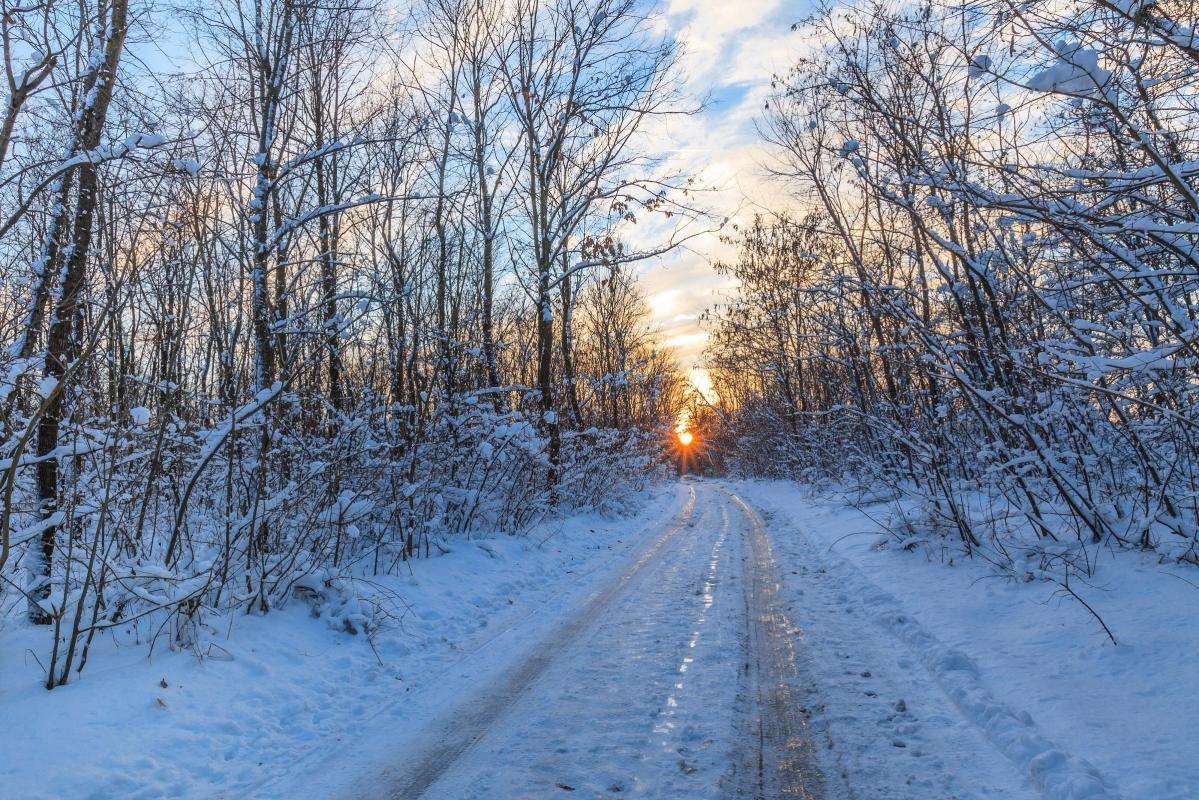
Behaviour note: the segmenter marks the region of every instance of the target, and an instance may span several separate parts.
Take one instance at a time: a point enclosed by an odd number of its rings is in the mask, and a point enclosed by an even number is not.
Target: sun
[[[694,439],[693,434],[689,431],[685,430],[678,433],[679,442],[684,446],[690,446]]]

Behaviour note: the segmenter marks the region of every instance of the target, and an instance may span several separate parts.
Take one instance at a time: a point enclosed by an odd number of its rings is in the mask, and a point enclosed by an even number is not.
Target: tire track
[[[817,756],[810,726],[800,710],[804,705],[796,695],[799,678],[791,635],[795,629],[787,617],[778,595],[778,582],[774,560],[764,527],[758,515],[736,494],[727,493],[743,512],[748,556],[745,561],[745,602],[747,635],[743,668],[744,694],[748,708],[744,720],[742,751],[732,797],[738,800],[817,800],[824,797],[823,779],[817,767]]]
[[[444,716],[444,722],[432,732],[430,746],[414,754],[403,776],[389,786],[382,796],[396,800],[415,800],[426,796],[426,792],[471,748],[484,737],[511,706],[532,687],[570,643],[578,638],[601,618],[634,579],[656,560],[679,533],[691,523],[696,505],[696,491],[692,485],[685,507],[678,516],[620,577],[602,589],[530,651],[526,658],[495,681]]]

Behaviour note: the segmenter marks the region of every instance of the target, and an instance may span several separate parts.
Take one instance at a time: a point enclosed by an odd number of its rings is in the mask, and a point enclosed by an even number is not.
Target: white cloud
[[[699,176],[702,183],[715,188],[698,201],[719,215],[743,220],[762,207],[776,207],[785,200],[783,190],[768,179],[762,165],[769,158],[754,127],[769,94],[772,75],[785,72],[798,55],[798,36],[789,29],[799,12],[787,0],[670,0],[664,13],[668,24],[686,50],[683,67],[688,95],[696,99],[712,98],[710,104],[700,115],[663,122],[652,131],[652,144],[668,154],[668,167]],[[709,259],[731,259],[735,252],[714,233],[689,242],[689,248],[643,268],[642,279],[655,321],[688,370],[698,367],[707,337],[699,318],[734,288],[731,280],[713,271]]]

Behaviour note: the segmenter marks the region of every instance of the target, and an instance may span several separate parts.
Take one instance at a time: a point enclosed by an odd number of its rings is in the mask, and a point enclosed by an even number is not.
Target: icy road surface
[[[646,531],[623,563],[580,580],[579,592],[505,631],[444,675],[437,691],[409,706],[402,725],[358,737],[359,748],[302,769],[261,796],[303,796],[408,800],[543,800],[555,798],[651,798],[655,800],[783,800],[793,798],[832,800],[980,800],[984,798],[1102,800],[1121,796],[1094,767],[1040,733],[1029,716],[995,699],[968,661],[941,650],[934,637],[894,636],[870,618],[870,590],[789,520],[785,523],[748,485],[695,481],[676,516]]]
[[[789,637],[794,631],[778,603],[773,563],[760,526],[741,504],[718,488],[699,485],[679,516],[649,540],[632,563],[575,609],[565,609],[561,622],[529,655],[499,675],[488,676],[429,729],[413,752],[406,753],[380,786],[368,778],[345,795],[450,800],[454,798],[638,797],[669,798],[822,798],[807,721],[794,698],[795,665]]]

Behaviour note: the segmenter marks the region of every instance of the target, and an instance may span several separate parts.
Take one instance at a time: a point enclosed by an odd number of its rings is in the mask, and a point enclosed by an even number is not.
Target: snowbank
[[[454,543],[448,556],[412,562],[412,573],[356,586],[361,599],[339,600],[334,613],[315,620],[311,603],[300,601],[264,616],[237,616],[226,621],[228,635],[202,655],[157,649],[148,657],[145,645],[118,647],[97,639],[92,664],[72,683],[48,693],[41,686],[44,674],[31,653],[46,631],[24,627],[0,631],[0,794],[7,800],[62,798],[281,797],[293,795],[272,786],[305,766],[331,759],[348,772],[369,761],[370,742],[383,741],[399,727],[418,725],[422,710],[440,705],[454,686],[446,677],[463,660],[487,648],[511,627],[536,633],[539,614],[550,620],[555,605],[573,601],[620,564],[645,536],[681,508],[687,494],[682,487],[657,488],[637,500],[643,511],[633,520],[589,515],[548,523],[523,538],[502,537]],[[394,595],[393,618],[368,637],[327,622],[352,617],[359,604],[376,603]],[[503,657],[515,657],[535,640],[514,642],[503,641]]]
[[[737,490],[768,514],[785,579],[789,572],[795,615],[815,638],[832,634],[815,598],[823,580],[840,591],[828,610],[836,626],[852,628],[852,636],[841,642],[846,660],[865,640],[883,638],[902,654],[898,660],[935,682],[956,709],[958,717],[980,732],[1040,794],[1053,800],[1095,800],[1119,797],[1152,800],[1192,800],[1199,796],[1199,696],[1194,687],[1194,659],[1199,650],[1199,572],[1140,552],[1104,553],[1091,585],[1075,588],[1113,630],[1120,645],[1113,646],[1095,620],[1076,600],[1056,593],[1053,583],[1010,581],[996,576],[986,564],[956,556],[954,566],[942,562],[940,547],[899,548],[870,517],[880,520],[886,507],[877,505],[860,512],[831,497],[812,498],[790,484],[742,484]],[[817,678],[831,707],[847,672],[816,656]],[[834,713],[829,722],[834,736],[851,743],[864,734],[839,725]],[[864,631],[858,614],[872,622]],[[909,675],[898,686],[916,683]]]

